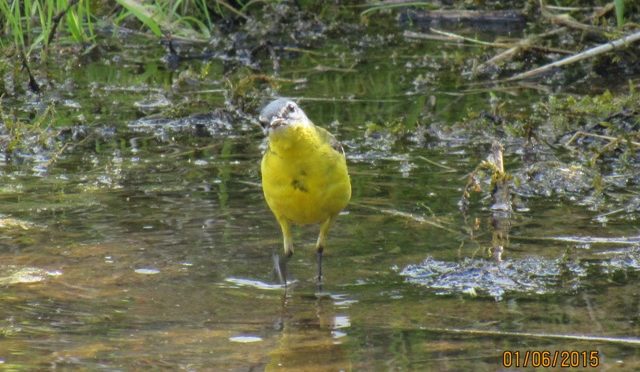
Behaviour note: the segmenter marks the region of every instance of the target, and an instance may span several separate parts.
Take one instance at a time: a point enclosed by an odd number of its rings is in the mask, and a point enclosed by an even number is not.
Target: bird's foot
[[[317,248],[317,267],[318,273],[316,278],[316,282],[318,290],[322,292],[322,284],[323,280],[322,269],[322,261],[323,251],[322,247],[318,247],[320,248]]]

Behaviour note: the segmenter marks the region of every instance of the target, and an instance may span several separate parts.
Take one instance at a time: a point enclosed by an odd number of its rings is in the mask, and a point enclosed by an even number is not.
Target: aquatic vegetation
[[[0,137],[5,138],[0,145],[0,148],[7,162],[14,160],[22,161],[26,158],[32,158],[47,153],[51,156],[63,145],[54,140],[55,134],[51,127],[52,123],[55,123],[55,112],[51,106],[47,107],[44,112],[35,117],[33,121],[27,122],[17,116],[14,111],[8,113],[4,111],[3,106],[0,105]]]
[[[195,39],[205,39],[210,36],[210,32],[214,27],[214,21],[209,9],[217,15],[224,16],[225,10],[236,15],[243,15],[240,11],[223,1],[208,2],[203,0],[164,0],[147,3],[136,0],[116,0],[125,9],[113,19],[117,25],[129,18],[134,17],[153,33],[157,37],[161,38],[168,34]]]
[[[565,262],[564,258],[552,259],[529,257],[519,260],[513,259],[498,263],[492,260],[466,259],[460,262],[441,262],[429,257],[420,263],[407,266],[400,273],[410,283],[426,286],[432,288],[439,294],[451,294],[462,293],[472,296],[490,296],[497,300],[501,300],[506,296],[570,293],[578,289],[582,279],[586,276],[588,271],[585,267],[569,262]],[[571,277],[568,281],[566,277],[569,270]]]
[[[72,40],[79,43],[92,41],[95,36],[90,0],[25,0],[23,1],[6,1],[0,2],[0,15],[7,21],[0,24],[5,33],[12,35],[14,47],[23,49],[28,56],[35,48],[46,48],[55,36],[59,24],[64,18],[65,29]],[[2,39],[0,39],[0,46],[6,47]]]

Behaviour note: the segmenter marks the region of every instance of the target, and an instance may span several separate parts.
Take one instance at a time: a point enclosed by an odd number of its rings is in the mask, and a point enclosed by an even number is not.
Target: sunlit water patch
[[[234,286],[241,287],[252,287],[257,289],[268,290],[276,290],[285,288],[285,284],[271,284],[263,282],[258,280],[254,280],[241,278],[227,278],[224,280]],[[287,285],[291,285],[295,284],[295,281],[290,281]]]
[[[263,340],[261,337],[249,335],[241,335],[239,336],[234,336],[229,338],[229,341],[233,342],[242,343],[248,343],[259,342]]]
[[[0,285],[24,284],[41,282],[46,280],[46,279],[62,275],[62,272],[57,270],[47,270],[35,267],[20,267],[13,265],[6,265],[0,268]]]
[[[155,268],[148,267],[146,268],[139,268],[134,270],[135,273],[145,275],[152,275],[159,274],[160,272],[160,270]]]

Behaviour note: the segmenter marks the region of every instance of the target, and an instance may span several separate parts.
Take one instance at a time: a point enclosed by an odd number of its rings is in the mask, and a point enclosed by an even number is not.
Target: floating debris
[[[500,301],[509,292],[540,295],[576,290],[580,284],[580,278],[585,277],[587,273],[586,267],[561,259],[547,259],[535,257],[529,257],[519,260],[513,260],[497,262],[489,260],[466,259],[460,262],[451,262],[439,261],[429,257],[419,264],[409,265],[399,273],[410,283],[422,285],[437,290],[437,294],[471,293],[486,294]],[[564,274],[569,273],[569,280]]]
[[[640,245],[640,236],[618,237],[614,236],[610,237],[584,236],[563,236],[541,237],[531,237],[521,236],[517,239],[524,240],[545,240],[561,242],[576,243],[585,246],[590,246],[594,244],[615,245]]]
[[[146,113],[155,111],[171,106],[171,101],[165,96],[161,94],[157,94],[149,97],[145,97],[144,99],[134,102],[133,105],[135,107]]]
[[[519,180],[518,185],[515,190],[518,194],[525,197],[542,196],[548,197],[554,195],[560,196],[575,195],[580,195],[588,192],[592,189],[595,175],[593,171],[578,164],[566,164],[559,161],[537,162],[517,171],[515,177]]]
[[[604,272],[609,274],[617,271],[633,269],[634,270],[640,270],[640,248],[635,248],[614,257],[602,264]]]
[[[184,133],[199,137],[207,137],[217,133],[231,131],[233,128],[232,123],[238,120],[232,114],[224,110],[217,110],[210,113],[202,114],[196,114],[185,117],[173,118],[148,116],[134,121],[128,125],[131,130],[135,132],[146,133],[153,133],[160,138],[165,137],[167,133]]]

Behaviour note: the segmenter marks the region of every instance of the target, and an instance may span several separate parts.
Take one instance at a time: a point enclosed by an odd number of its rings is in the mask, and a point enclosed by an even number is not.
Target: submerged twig
[[[281,50],[289,52],[293,52],[306,54],[316,56],[325,57],[329,55],[326,53],[316,51],[308,49],[301,48],[297,47],[285,46],[280,48]]]
[[[536,90],[540,91],[544,93],[551,93],[551,89],[547,86],[542,85],[534,82],[526,81],[520,81],[513,85],[498,85],[486,87],[478,88],[472,88],[461,90],[459,91],[468,94],[481,94],[491,92],[502,92],[513,96],[517,96],[517,91],[522,90]],[[470,83],[467,85],[471,87],[476,86],[486,86],[488,81],[483,81],[481,82]],[[498,82],[503,82],[501,81],[493,81],[492,84]]]
[[[575,52],[557,48],[534,45],[535,42],[543,38],[555,35],[567,30],[563,27],[551,31],[529,37],[512,43],[496,42],[489,42],[459,35],[454,33],[433,28],[429,29],[435,34],[428,34],[409,31],[404,31],[403,36],[410,38],[444,41],[463,41],[484,46],[488,46],[496,48],[506,48],[506,51],[501,52],[479,66],[478,70],[482,71],[490,64],[494,65],[503,60],[509,59],[524,50],[529,49],[537,50],[546,53],[573,54]]]
[[[416,222],[429,225],[455,234],[460,234],[460,232],[446,227],[439,223],[431,220],[422,216],[416,215],[411,213],[399,211],[399,210],[383,208],[353,202],[349,204],[369,209],[374,210],[381,213],[393,216],[406,218]]]
[[[513,236],[512,239],[522,240],[545,241],[552,241],[569,243],[588,244],[620,244],[624,245],[635,244],[640,244],[640,236],[632,237],[595,237],[585,236],[586,237],[573,236],[540,237],[529,236]]]
[[[456,39],[449,36],[429,34],[427,33],[418,32],[406,30],[403,33],[403,37],[413,39],[421,39],[439,41],[449,41],[454,40]]]
[[[403,15],[415,24],[432,24],[430,23],[444,24],[449,23],[458,25],[462,23],[489,25],[493,24],[504,25],[520,25],[520,27],[524,27],[526,20],[525,16],[520,12],[516,10],[492,10],[494,11],[478,10],[447,9],[443,10],[436,10],[415,12]],[[399,6],[406,5],[406,3],[400,3]],[[423,2],[422,5],[431,5]]]
[[[352,68],[346,68],[336,67],[321,65],[317,65],[311,69],[310,70],[317,72],[340,72],[347,73],[356,72],[356,70]]]
[[[594,9],[594,7],[578,7],[564,6],[560,6],[546,5],[547,10],[548,9],[562,11],[567,11],[571,12],[578,11],[590,11]],[[600,10],[601,8],[600,7],[596,8],[596,9]]]
[[[236,180],[237,183],[243,184],[254,187],[258,188],[262,188],[262,184],[258,182],[254,182],[241,180]]]
[[[600,18],[606,15],[610,12],[615,10],[615,4],[614,2],[610,2],[603,7],[598,9],[592,14],[590,18],[593,20]]]
[[[452,333],[470,335],[494,336],[505,337],[505,336],[523,338],[540,338],[561,339],[579,341],[614,343],[630,345],[640,345],[640,338],[611,337],[603,336],[577,335],[566,334],[544,333],[518,332],[491,330],[461,329],[455,328],[423,328],[423,330],[431,332]]]
[[[606,43],[571,56],[525,72],[518,74],[507,79],[506,81],[513,81],[532,77],[548,71],[554,68],[572,64],[581,60],[594,57],[612,50],[619,49],[640,40],[640,31],[639,31],[613,41]]]
[[[624,140],[626,139],[610,136],[597,134],[581,131],[577,131],[565,144],[565,146],[569,146],[571,144],[579,137],[590,137],[608,140],[608,141],[613,142],[626,142],[636,146],[640,147],[640,142],[629,140]]]
[[[44,167],[48,169],[50,166],[54,164],[69,146],[69,143],[67,142],[57,151],[53,154],[49,160],[45,163]]]
[[[456,169],[452,168],[429,159],[423,156],[416,157],[432,165],[439,167],[448,171],[456,171]]]
[[[493,203],[491,208],[495,211],[511,211],[510,193],[508,183],[511,179],[511,175],[504,171],[503,150],[503,146],[499,141],[495,141],[492,145],[491,150],[486,160],[482,161],[468,176],[468,180],[463,190],[463,194],[460,200],[459,205],[464,212],[467,209],[471,192],[480,192],[482,189],[478,180],[478,176],[483,171],[488,169],[491,173],[491,194]]]
[[[296,100],[304,101],[325,102],[360,102],[381,103],[385,103],[402,102],[402,99],[374,99],[359,98],[341,97],[316,97],[294,96],[289,96],[289,98]]]
[[[605,31],[597,27],[582,23],[576,20],[568,15],[554,15],[547,12],[542,12],[542,14],[548,18],[551,22],[551,23],[583,31],[601,34],[605,34]]]
[[[479,66],[478,65],[478,70],[482,71],[484,69],[489,65],[495,65],[499,62],[511,58],[523,50],[530,48],[542,48],[540,47],[536,47],[531,44],[546,37],[555,35],[562,32],[566,31],[566,28],[559,28],[554,30],[537,35],[534,35],[527,38],[521,40],[507,50],[500,53],[496,55]],[[547,48],[545,51],[568,53],[567,51],[559,51],[561,50]]]
[[[467,37],[450,32],[436,29],[434,28],[430,28],[431,31],[438,34],[449,37],[452,39],[470,42],[476,44],[495,47],[506,48],[510,47],[512,44],[489,42]]]
[[[543,0],[539,0],[540,9],[541,15],[551,21],[551,23],[562,25],[571,28],[583,31],[604,34],[605,32],[604,30],[594,26],[580,22],[575,19],[569,15],[565,14],[557,15],[549,12],[549,8],[545,5]]]

